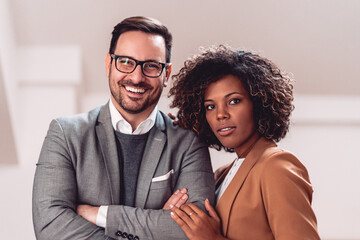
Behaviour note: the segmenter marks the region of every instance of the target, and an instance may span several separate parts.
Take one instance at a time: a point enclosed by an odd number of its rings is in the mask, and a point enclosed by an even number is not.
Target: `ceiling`
[[[219,1],[215,0],[201,1],[184,0],[180,1],[159,0],[147,1],[134,0],[130,1],[112,0],[101,1],[79,0],[13,0],[9,1],[17,45],[74,45],[82,47],[83,77],[81,89],[85,92],[107,91],[107,82],[105,74],[104,61],[107,51],[113,26],[126,17],[136,15],[143,15],[157,18],[169,27],[174,37],[173,57],[174,73],[179,69],[184,59],[198,51],[199,47],[222,43],[253,50],[271,59],[288,72],[292,73],[296,79],[295,92],[301,94],[360,95],[360,69],[359,65],[360,47],[360,0],[316,0],[281,0],[273,1],[231,0]]]

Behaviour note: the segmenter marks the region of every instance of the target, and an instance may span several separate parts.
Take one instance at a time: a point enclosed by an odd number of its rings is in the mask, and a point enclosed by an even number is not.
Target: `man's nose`
[[[141,82],[144,81],[144,77],[145,77],[142,72],[142,68],[140,64],[139,65],[138,64],[132,73],[129,73],[129,76],[133,83],[136,84]]]

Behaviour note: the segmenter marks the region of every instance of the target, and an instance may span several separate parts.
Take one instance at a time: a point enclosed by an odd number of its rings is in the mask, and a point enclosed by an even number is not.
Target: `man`
[[[161,112],[156,107],[163,88],[167,84],[171,71],[170,61],[172,38],[166,27],[156,20],[143,17],[132,17],[124,20],[114,28],[109,52],[106,57],[106,72],[109,82],[111,97],[108,103],[84,114],[52,120],[42,148],[35,175],[33,194],[33,217],[35,232],[38,239],[142,239],[185,239],[185,235],[170,216],[170,210],[161,209],[175,189],[188,189],[188,202],[193,202],[204,210],[204,201],[207,197],[213,203],[214,195],[213,175],[207,148],[190,132],[173,125],[171,119]]]

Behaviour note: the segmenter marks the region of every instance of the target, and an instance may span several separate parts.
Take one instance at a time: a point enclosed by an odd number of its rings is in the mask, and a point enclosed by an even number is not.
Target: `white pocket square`
[[[172,168],[169,172],[164,175],[153,178],[152,177],[152,182],[157,182],[167,180],[171,175],[172,173],[173,175],[174,171]]]

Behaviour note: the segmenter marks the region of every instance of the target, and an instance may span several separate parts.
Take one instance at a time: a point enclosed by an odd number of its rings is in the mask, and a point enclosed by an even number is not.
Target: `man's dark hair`
[[[139,31],[152,34],[157,34],[163,37],[165,41],[166,51],[166,62],[170,62],[171,57],[172,37],[171,33],[168,30],[166,26],[165,26],[159,21],[155,19],[141,16],[134,17],[130,17],[125,19],[114,27],[114,29],[112,33],[112,37],[109,50],[110,54],[114,53],[119,36],[123,33],[130,31]]]

